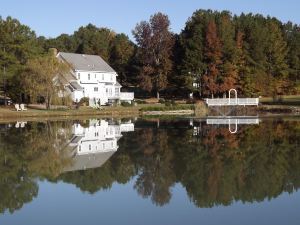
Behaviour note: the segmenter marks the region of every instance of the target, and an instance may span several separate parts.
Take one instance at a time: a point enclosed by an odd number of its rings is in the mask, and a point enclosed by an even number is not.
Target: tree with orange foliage
[[[220,74],[220,69],[219,71],[220,66],[222,63],[221,59],[222,55],[221,48],[221,43],[217,33],[217,29],[215,21],[211,20],[208,24],[206,35],[206,40],[205,57],[208,64],[208,68],[206,73],[203,77],[203,84],[204,94],[209,95],[211,94],[212,96],[220,92],[220,87],[218,83],[218,79]]]

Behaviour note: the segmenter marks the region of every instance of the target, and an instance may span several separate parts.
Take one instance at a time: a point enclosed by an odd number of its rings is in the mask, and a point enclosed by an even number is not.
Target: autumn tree
[[[48,54],[39,57],[28,61],[21,75],[22,77],[22,82],[25,88],[25,91],[32,97],[37,97],[39,96],[44,98],[46,103],[46,108],[50,110],[51,101],[54,95],[58,94],[59,90],[60,90],[61,86],[57,77],[61,74],[68,72],[69,68],[66,64],[60,61],[54,56],[53,52],[49,52]]]
[[[171,61],[172,50],[174,43],[173,36],[170,30],[170,22],[167,16],[161,13],[157,13],[150,17],[150,22],[143,21],[136,25],[135,29],[133,30],[133,34],[136,40],[138,48],[138,54],[140,58],[141,66],[140,75],[139,73],[140,81],[140,86],[144,89],[148,91],[152,91],[156,92],[157,97],[159,100],[159,92],[167,87],[168,81],[168,77],[170,74],[172,67],[172,59]]]
[[[222,62],[221,59],[222,55],[221,48],[221,43],[217,33],[217,29],[216,24],[213,20],[208,23],[208,25],[206,35],[205,57],[206,61],[207,61],[208,67],[206,74],[203,77],[204,94],[209,95],[215,96],[214,95],[220,92],[220,86],[218,82],[220,81],[218,81],[220,74],[220,66]]]

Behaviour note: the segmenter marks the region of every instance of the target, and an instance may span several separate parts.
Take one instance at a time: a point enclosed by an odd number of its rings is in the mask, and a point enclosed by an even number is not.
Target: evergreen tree
[[[272,95],[282,94],[286,92],[289,85],[287,80],[288,72],[288,66],[286,61],[287,57],[287,44],[283,37],[282,31],[279,26],[281,25],[279,21],[275,21],[274,19],[268,19],[267,25],[269,32],[268,39],[268,43],[266,51],[267,61],[267,72],[269,79],[269,83],[272,88]]]
[[[7,93],[11,95],[15,94],[10,91],[14,87],[13,78],[27,61],[29,58],[34,57],[42,53],[42,48],[38,44],[35,33],[27,26],[23,25],[17,20],[10,17],[3,19],[0,16],[0,75],[1,73],[0,80],[1,90],[5,96]]]
[[[129,67],[129,63],[132,63],[132,60],[135,49],[134,45],[125,34],[117,34],[113,41],[112,40],[112,45],[110,55],[110,61],[113,68],[117,71],[118,75],[118,79],[121,83],[123,85],[128,85],[128,84],[130,80]]]
[[[238,78],[237,63],[238,58],[237,57],[237,48],[235,40],[235,29],[230,13],[225,11],[220,14],[219,25],[219,34],[222,46],[222,56],[221,77],[220,92],[223,93],[227,92],[233,88],[237,89]]]

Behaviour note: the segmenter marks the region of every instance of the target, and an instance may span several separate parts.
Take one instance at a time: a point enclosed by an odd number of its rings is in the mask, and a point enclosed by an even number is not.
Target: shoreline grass
[[[205,104],[179,104],[167,105],[158,103],[139,104],[136,106],[132,106],[128,107],[122,106],[105,107],[101,110],[94,109],[87,106],[83,106],[78,109],[52,109],[48,110],[44,109],[33,109],[29,108],[25,111],[17,111],[12,107],[0,107],[0,120],[15,119],[15,120],[23,118],[49,118],[53,117],[60,118],[81,117],[88,116],[117,117],[125,117],[140,116],[152,113],[158,115],[174,114],[174,115],[178,114],[180,116],[188,111],[192,111],[196,112],[200,110],[202,115],[207,114],[207,108]],[[300,115],[299,114],[300,108],[300,96],[283,96],[279,99],[274,99],[270,97],[266,98],[260,98],[261,105],[257,108],[257,112],[262,113],[282,113],[283,116],[288,112]]]

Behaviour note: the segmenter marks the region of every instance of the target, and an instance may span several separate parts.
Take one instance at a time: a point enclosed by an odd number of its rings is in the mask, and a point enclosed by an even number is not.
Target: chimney
[[[58,52],[57,53],[57,49],[55,48],[49,48],[48,52],[51,53],[56,57]]]

